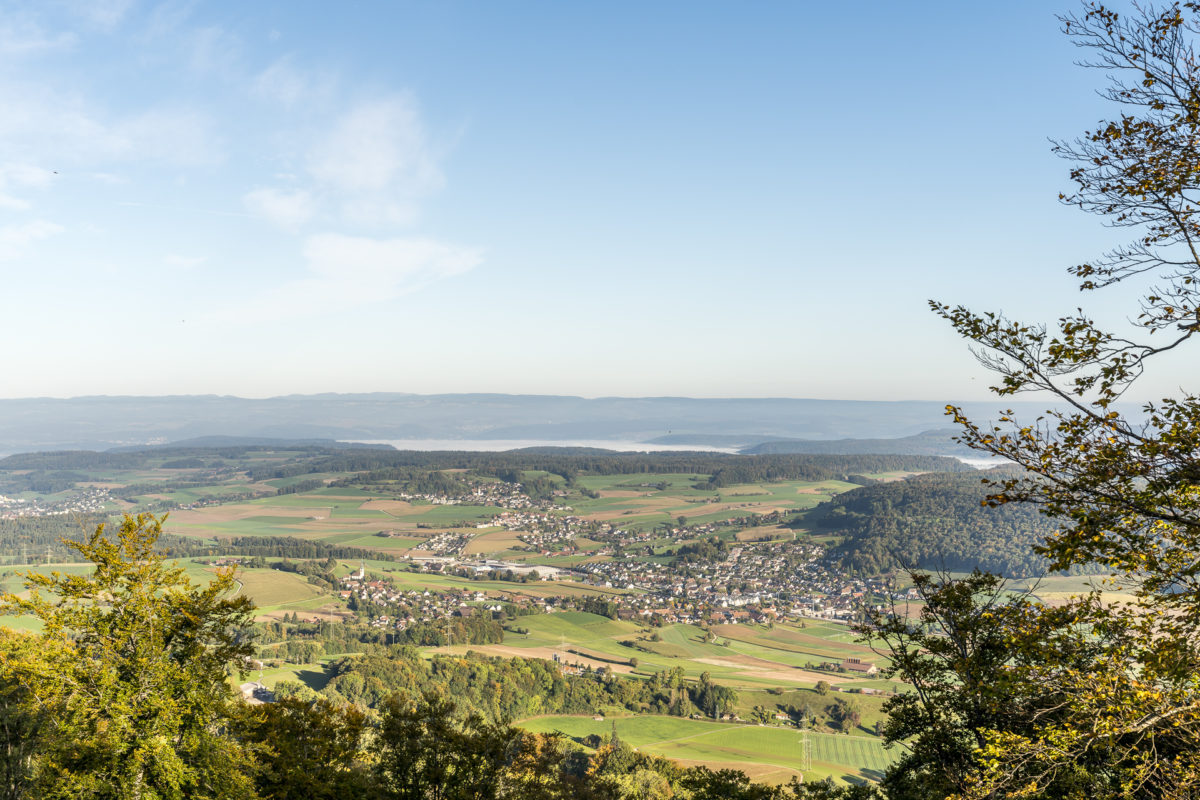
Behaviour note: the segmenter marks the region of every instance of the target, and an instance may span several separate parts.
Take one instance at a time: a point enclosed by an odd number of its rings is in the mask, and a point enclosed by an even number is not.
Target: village
[[[14,519],[24,517],[52,516],[100,512],[113,507],[116,501],[107,489],[91,486],[84,486],[68,497],[53,500],[45,499],[29,499],[0,495],[0,519]]]
[[[554,613],[563,599],[522,593],[520,583],[531,581],[568,580],[617,591],[603,596],[615,606],[618,618],[643,620],[651,624],[758,624],[809,619],[846,621],[858,618],[866,607],[880,608],[885,599],[905,600],[911,593],[893,591],[885,579],[847,576],[828,566],[823,547],[799,542],[746,543],[730,550],[726,559],[717,563],[700,562],[669,564],[639,559],[596,560],[567,569],[552,566],[485,559],[475,560],[449,556],[411,556],[404,559],[417,571],[514,582],[512,590],[400,590],[387,578],[370,577],[361,569],[343,578],[339,596],[353,608],[368,607],[377,612],[369,621],[374,627],[403,629],[410,624],[472,614],[501,600],[541,613]]]
[[[591,584],[637,590],[638,594],[621,595],[618,602],[645,615],[659,614],[666,622],[764,622],[778,618],[814,618],[848,620],[861,613],[864,605],[894,595],[884,579],[864,579],[846,575],[829,566],[824,548],[809,543],[785,542],[748,543],[731,549],[723,562],[700,562],[670,565],[636,559],[597,561],[577,566]]]
[[[571,511],[570,507],[557,504],[551,499],[538,500],[531,497],[525,492],[522,484],[500,481],[489,481],[471,480],[464,481],[462,490],[454,494],[400,491],[395,494],[397,498],[408,501],[424,501],[434,505],[464,505],[495,506],[513,510],[533,509]]]

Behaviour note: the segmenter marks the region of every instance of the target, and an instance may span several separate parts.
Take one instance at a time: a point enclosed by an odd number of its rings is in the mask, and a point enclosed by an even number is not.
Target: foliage
[[[126,516],[115,538],[110,538],[101,524],[86,542],[71,545],[81,556],[96,565],[93,575],[28,574],[29,597],[4,595],[5,611],[35,615],[44,625],[35,648],[16,646],[6,652],[6,685],[25,694],[26,707],[38,710],[41,720],[33,779],[39,797],[230,798],[251,796],[251,787],[241,768],[245,748],[223,728],[233,699],[227,679],[242,666],[251,646],[245,635],[252,607],[245,597],[226,598],[232,586],[232,573],[224,572],[205,588],[193,585],[179,568],[169,566],[153,547],[161,531],[161,519]]]
[[[891,656],[884,678],[902,677],[912,688],[889,699],[883,707],[889,715],[881,731],[887,743],[904,746],[906,752],[888,771],[883,783],[888,800],[904,800],[957,795],[971,788],[978,754],[986,748],[993,731],[1019,736],[1060,718],[1070,679],[1106,653],[1104,633],[1080,622],[1094,617],[1101,609],[1095,594],[1052,609],[1035,601],[1029,592],[1013,594],[998,576],[976,572],[960,581],[920,574],[913,576],[921,604],[915,618],[895,608],[876,614],[857,628],[870,640],[883,645]],[[1108,752],[1096,752],[1059,774],[1046,789],[1046,797],[1074,797],[1082,787],[1096,791],[1108,781]]]
[[[393,554],[293,537],[263,536],[220,537],[208,541],[190,536],[163,534],[156,541],[156,550],[176,558],[227,556],[240,556],[252,558],[329,559],[355,560],[368,558],[378,561],[396,561]],[[68,542],[86,536],[100,524],[110,524],[109,515],[101,513],[83,513],[76,515],[23,516],[11,519],[0,519],[0,554],[27,563],[60,563],[76,555]]]
[[[977,568],[1015,578],[1044,575],[1049,563],[1032,549],[1058,528],[1054,520],[1042,516],[1031,506],[980,507],[980,480],[977,475],[929,474],[894,482],[880,483],[850,491],[823,503],[806,517],[805,523],[821,531],[841,535],[844,540],[828,554],[843,568],[875,575],[899,568],[942,569],[954,571],[970,571]]]
[[[620,704],[632,710],[689,715],[700,710],[715,716],[733,709],[737,695],[704,675],[694,684],[678,669],[637,680],[619,679],[608,669],[565,675],[556,664],[540,660],[437,656],[426,661],[416,648],[363,645],[371,651],[358,658],[344,658],[333,665],[329,697],[320,697],[299,683],[279,682],[274,703],[250,705],[237,701],[230,690],[231,676],[247,663],[250,602],[233,593],[232,571],[222,571],[209,587],[195,587],[155,550],[162,520],[127,516],[114,538],[102,527],[74,549],[96,565],[92,575],[30,575],[31,596],[5,595],[6,610],[35,614],[44,626],[41,635],[0,634],[0,796],[7,800],[51,798],[332,800],[336,798],[427,800],[658,800],[869,800],[874,790],[815,785],[774,787],[751,783],[740,771],[686,768],[666,759],[637,753],[614,736],[589,755],[560,734],[537,734],[516,729],[506,721],[514,716],[559,711],[588,712]],[[270,628],[311,655],[319,637],[343,626],[299,623],[294,619]]]
[[[689,716],[697,712],[716,717],[731,710],[738,699],[733,689],[712,683],[706,672],[697,683],[686,682],[681,668],[653,674],[647,681],[619,678],[608,669],[567,674],[555,663],[540,659],[486,657],[473,652],[462,656],[438,655],[426,660],[414,647],[394,647],[384,651],[339,659],[328,667],[331,677],[325,691],[328,696],[369,707],[381,707],[393,693],[439,692],[455,698],[460,708],[488,720],[514,719],[544,714],[594,714],[609,706],[623,707],[631,711]]]
[[[263,800],[337,800],[350,797],[361,797],[371,784],[365,761],[364,738],[369,728],[366,714],[352,706],[338,706],[326,699],[308,700],[276,697],[276,702],[244,707],[235,720],[234,727],[238,736],[252,748],[256,766],[255,775],[257,792]]]
[[[1079,620],[1091,626],[1104,646],[1103,653],[1081,665],[1047,654],[1038,671],[1054,678],[1062,699],[1055,714],[1038,717],[1027,726],[997,725],[985,734],[966,793],[978,797],[1050,797],[1079,764],[1104,764],[1103,777],[1074,792],[1091,797],[1150,798],[1195,797],[1200,791],[1200,470],[1200,397],[1186,392],[1143,406],[1140,418],[1123,412],[1116,402],[1158,357],[1185,346],[1200,328],[1200,63],[1193,42],[1200,29],[1200,3],[1174,2],[1161,7],[1143,6],[1126,16],[1095,2],[1063,20],[1065,32],[1112,81],[1102,94],[1119,107],[1115,116],[1073,142],[1058,143],[1056,151],[1073,163],[1075,190],[1062,200],[1136,232],[1133,242],[1071,269],[1084,293],[1138,282],[1149,287],[1137,301],[1139,312],[1129,334],[1111,332],[1082,310],[1063,316],[1053,329],[934,302],[932,307],[976,346],[978,357],[1000,377],[994,389],[1002,397],[1028,391],[1048,392],[1058,406],[1035,420],[1017,420],[1009,411],[995,424],[980,424],[949,408],[963,428],[962,443],[1008,460],[1023,470],[994,482],[987,504],[1031,502],[1059,521],[1062,528],[1037,549],[1057,569],[1096,564],[1116,573],[1136,599],[1126,606],[1081,605]]]

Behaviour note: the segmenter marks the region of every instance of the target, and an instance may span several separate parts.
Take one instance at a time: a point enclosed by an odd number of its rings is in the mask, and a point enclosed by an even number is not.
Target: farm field
[[[620,620],[576,610],[500,619],[507,628],[502,643],[422,648],[425,654],[474,652],[499,657],[524,656],[613,671],[632,681],[646,680],[656,673],[678,671],[690,682],[706,676],[739,694],[729,710],[742,720],[767,718],[766,713],[811,714],[822,731],[839,727],[830,721],[842,702],[851,702],[861,724],[854,735],[809,732],[812,766],[806,765],[798,728],[617,714],[619,735],[643,749],[684,762],[742,769],[758,780],[785,781],[804,769],[804,778],[876,779],[892,758],[870,734],[881,719],[880,707],[895,684],[861,675],[818,670],[819,665],[852,657],[886,664],[840,623],[755,625],[749,619],[793,619],[788,603],[811,592],[819,600],[851,597],[830,584],[799,513],[858,486],[843,480],[748,480],[769,471],[738,468],[740,484],[722,485],[716,472],[593,474],[587,467],[558,474],[535,470],[485,472],[401,466],[352,472],[308,471],[303,451],[256,454],[240,464],[225,456],[160,459],[139,470],[85,470],[88,477],[115,489],[130,487],[119,502],[130,508],[161,512],[174,502],[164,532],[187,539],[176,552],[197,556],[178,562],[196,582],[213,579],[213,556],[287,553],[298,561],[319,553],[338,559],[335,575],[344,576],[364,565],[370,577],[391,580],[399,589],[456,594],[427,614],[466,617],[457,604],[480,598],[533,599],[635,596]],[[254,600],[259,621],[350,620],[354,615],[326,581],[316,585],[297,573],[261,568],[238,568],[235,592]],[[477,580],[441,572],[437,561],[421,569],[406,557],[429,556],[473,562],[487,558],[562,567],[624,559],[631,567],[610,563],[594,567],[588,580],[532,581]],[[246,677],[272,686],[287,679],[320,691],[328,678],[324,660],[308,664],[282,663],[279,658],[316,659],[318,650],[261,650],[270,665]],[[612,720],[598,723],[590,717],[560,717],[552,722],[574,736],[610,733]],[[672,564],[691,582],[676,600],[659,582]],[[531,529],[517,532],[492,523],[510,500],[515,514],[503,522]],[[737,619],[740,624],[691,625],[670,619]],[[11,571],[0,574],[0,587],[20,588]],[[762,609],[756,595],[765,586],[764,596],[784,606]],[[796,577],[811,563],[812,584],[798,586]],[[9,618],[0,623],[26,630],[34,621]],[[360,549],[350,556],[313,545]],[[288,537],[305,542],[256,542],[264,537]],[[391,625],[375,618],[372,637]],[[408,615],[415,605],[388,599]],[[380,615],[378,607],[361,606],[363,614]],[[880,480],[904,477],[899,473],[878,473]],[[616,614],[602,603],[585,607]],[[362,463],[354,453],[338,463]],[[795,547],[756,542],[797,542]]]
[[[646,474],[636,474],[581,477],[578,481],[581,487],[599,494],[598,498],[572,501],[576,513],[586,518],[615,522],[633,528],[646,528],[685,516],[690,523],[701,523],[782,511],[796,511],[810,508],[836,494],[857,486],[840,481],[759,483],[738,485],[712,490],[695,488],[695,484],[704,481],[707,476],[688,474]]]
[[[882,663],[867,647],[851,642],[839,642],[814,636],[819,654],[757,644],[753,640],[769,642],[808,635],[800,629],[781,625],[770,631],[756,626],[715,626],[716,642],[705,642],[705,632],[694,626],[678,624],[652,629],[583,612],[574,611],[520,618],[517,625],[529,634],[507,633],[503,645],[476,645],[469,649],[500,655],[528,654],[533,657],[550,658],[555,654],[568,663],[596,661],[613,665],[614,670],[643,675],[681,667],[687,677],[695,679],[707,671],[714,681],[739,689],[808,688],[823,680],[835,686],[851,689],[863,687],[868,680],[862,676],[814,671],[806,666],[853,656]],[[732,630],[739,638],[726,634]],[[650,640],[655,633],[659,641]]]
[[[785,782],[795,775],[809,781],[822,780],[827,777],[838,779],[876,780],[897,755],[883,748],[881,741],[873,737],[809,732],[811,768],[804,771],[802,732],[796,728],[711,722],[653,715],[640,715],[597,720],[587,716],[544,716],[518,721],[519,726],[535,732],[560,731],[577,742],[592,734],[607,738],[615,730],[620,738],[643,752],[668,757],[686,763],[703,764],[713,769],[730,768],[742,770],[756,780],[777,783]]]
[[[420,500],[400,500],[383,489],[369,491],[342,487],[325,487],[305,491],[174,510],[165,523],[166,533],[218,541],[222,537],[283,536],[376,551],[399,557],[430,555],[428,538],[443,532],[464,537],[467,543],[459,552],[465,558],[487,558],[568,568],[590,560],[610,560],[601,543],[580,536],[575,538],[576,555],[542,555],[521,540],[521,532],[481,526],[503,510],[497,506],[439,505]],[[579,477],[579,487],[599,495],[595,498],[571,495],[571,511],[554,512],[617,525],[630,530],[646,530],[676,525],[680,517],[698,524],[801,511],[855,486],[841,481],[754,483],[708,490],[694,488],[705,476],[690,474],[646,474]],[[742,542],[777,540],[791,541],[807,533],[776,525],[717,529],[721,537]],[[490,586],[485,590],[541,596],[596,591],[588,586],[561,584],[551,591],[540,585],[525,584],[518,593],[510,586]],[[650,543],[660,551],[677,543],[666,536]]]

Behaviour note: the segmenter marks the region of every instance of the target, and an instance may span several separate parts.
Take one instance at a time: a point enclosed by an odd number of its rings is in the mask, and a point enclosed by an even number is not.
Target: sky
[[[1120,240],[1097,219],[1057,203],[1070,167],[1051,154],[1049,138],[1073,138],[1110,112],[1096,94],[1103,76],[1072,64],[1080,55],[1058,30],[1054,5],[1043,2],[621,2],[140,2],[136,0],[43,0],[0,4],[0,397],[118,394],[225,394],[252,397],[321,392],[495,392],[599,396],[794,397],[947,401],[985,398],[988,379],[960,339],[925,307],[929,297],[1045,322],[1087,301],[1122,320],[1130,297],[1080,298],[1065,270]],[[1189,375],[1190,363],[1180,361],[1144,382],[1145,393],[1169,392]]]

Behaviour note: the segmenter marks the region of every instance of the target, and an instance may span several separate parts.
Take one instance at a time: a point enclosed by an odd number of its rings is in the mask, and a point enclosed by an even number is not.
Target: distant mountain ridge
[[[313,440],[489,439],[564,442],[575,440],[649,441],[664,436],[712,436],[746,446],[777,440],[887,439],[914,436],[944,423],[944,403],[916,401],[844,401],[776,398],[718,399],[671,397],[639,398],[589,398],[544,395],[371,393],[296,395],[257,399],[209,395],[0,399],[0,453],[55,449],[107,449],[115,446],[163,443],[213,436]],[[995,417],[996,408],[988,403],[966,403],[967,412],[982,419]],[[1031,413],[1042,406],[1027,404]]]
[[[739,450],[744,454],[874,454],[979,456],[980,454],[954,441],[953,437],[959,432],[957,428],[940,428],[905,437],[860,439],[856,438],[829,440],[774,440],[761,443]]]

